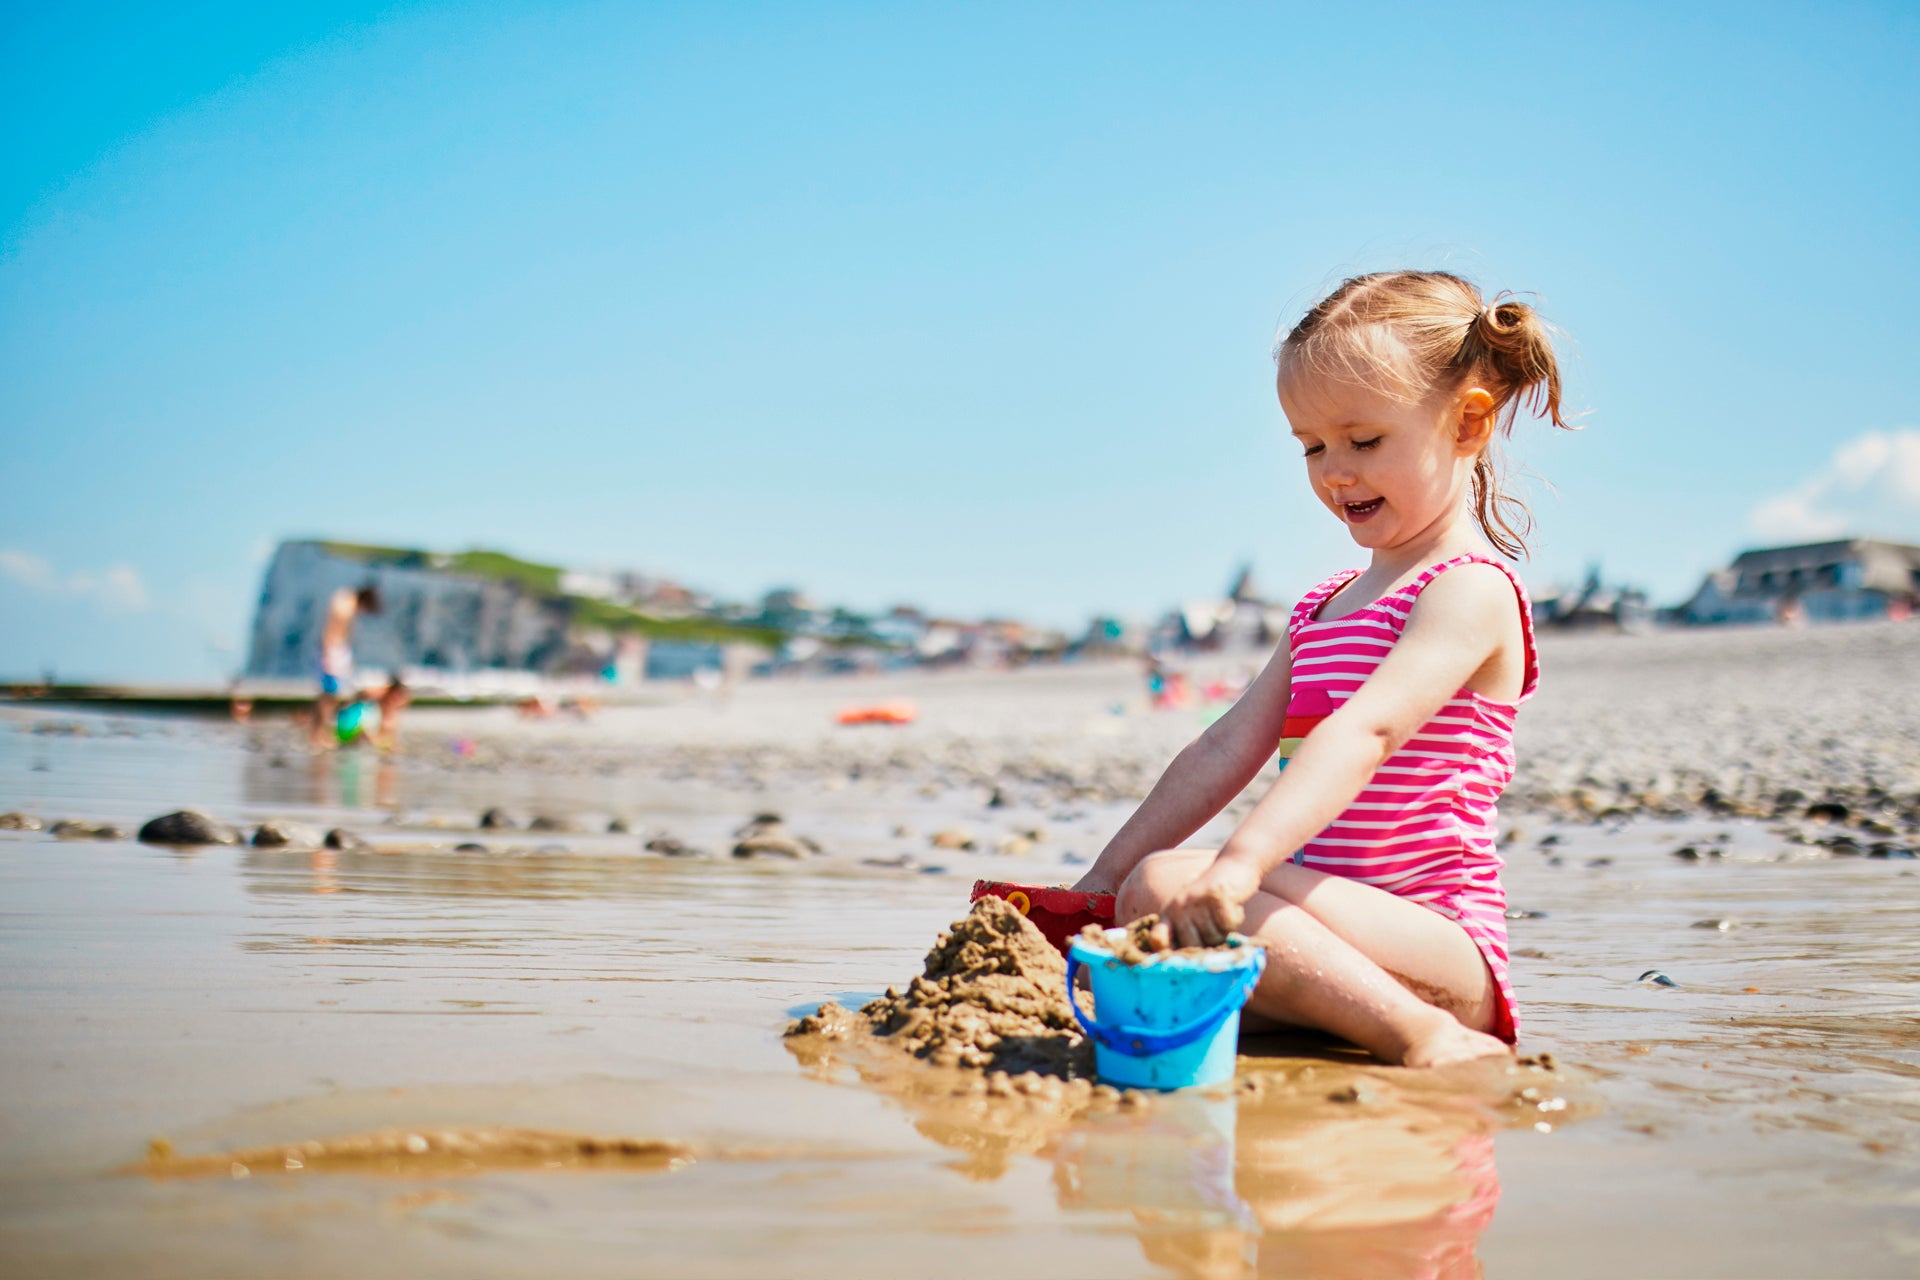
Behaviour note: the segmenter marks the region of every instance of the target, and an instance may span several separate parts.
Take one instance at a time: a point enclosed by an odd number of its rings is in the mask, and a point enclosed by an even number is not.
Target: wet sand
[[[354,752],[310,758],[281,730],[0,707],[0,809],[128,825],[189,803],[237,823],[277,816],[359,831],[374,850],[165,849],[0,830],[0,1273],[11,1275],[1148,1276],[1153,1275],[1906,1276],[1920,1264],[1919,862],[1842,855],[1792,838],[1798,815],[1579,818],[1559,801],[1660,762],[1631,755],[1649,743],[1727,775],[1745,767],[1724,726],[1743,726],[1747,755],[1818,762],[1764,780],[1776,792],[1813,775],[1895,797],[1916,764],[1909,689],[1874,688],[1874,661],[1901,670],[1920,628],[1550,643],[1547,691],[1521,722],[1542,765],[1508,854],[1512,931],[1525,1053],[1551,1053],[1556,1069],[1414,1075],[1304,1041],[1247,1040],[1239,1088],[1071,1118],[1034,1096],[987,1097],[932,1069],[902,1074],[841,1051],[801,1051],[780,1038],[788,1019],[831,997],[854,1004],[912,976],[976,878],[1069,880],[1202,713],[1147,713],[1129,667],[743,687],[725,708],[700,698],[573,723],[520,724],[507,714],[422,713],[397,764]],[[156,1137],[187,1159],[383,1133],[395,1165],[183,1177],[142,1165]],[[730,859],[732,830],[767,808],[825,851],[800,862]],[[406,1159],[408,1137],[541,1134],[460,1166]],[[904,730],[832,728],[838,706],[895,695],[917,698],[922,721]],[[492,805],[569,820],[574,831],[475,831],[477,814]],[[580,1159],[579,1138],[671,1143],[686,1158]],[[657,831],[718,856],[665,859],[641,847]],[[966,827],[976,849],[933,848],[933,833]],[[1816,717],[1791,708],[1807,686],[1826,697]]]

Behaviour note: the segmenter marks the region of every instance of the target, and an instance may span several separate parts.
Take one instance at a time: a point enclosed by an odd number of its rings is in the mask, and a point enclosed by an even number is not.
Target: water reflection
[[[1116,1210],[1130,1213],[1146,1259],[1179,1275],[1205,1278],[1269,1276],[1450,1278],[1480,1276],[1475,1250],[1499,1200],[1499,1183],[1493,1156],[1494,1118],[1462,1111],[1449,1116],[1406,1105],[1327,1106],[1264,1098],[1167,1098],[1140,1120],[1080,1127],[1062,1136],[1052,1152],[1060,1204],[1068,1210]]]
[[[1586,1099],[1570,1107],[1563,1075],[1533,1062],[1490,1064],[1478,1074],[1418,1076],[1335,1055],[1243,1058],[1235,1087],[1158,1096],[1143,1108],[1097,1107],[1042,1091],[1010,1098],[985,1096],[978,1078],[907,1063],[868,1045],[794,1040],[788,1046],[815,1078],[844,1078],[848,1071],[905,1106],[923,1135],[961,1154],[954,1167],[972,1179],[998,1179],[1024,1154],[1051,1161],[1058,1205],[1070,1213],[1123,1217],[1149,1262],[1185,1277],[1421,1277],[1440,1280],[1481,1275],[1476,1249],[1500,1198],[1493,1137],[1503,1126],[1540,1124],[1544,1106],[1560,1123],[1591,1108]]]

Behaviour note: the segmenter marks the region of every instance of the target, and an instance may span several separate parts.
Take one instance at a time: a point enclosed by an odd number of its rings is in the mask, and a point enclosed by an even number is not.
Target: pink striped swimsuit
[[[1523,688],[1517,702],[1501,702],[1462,688],[1398,751],[1382,764],[1350,806],[1294,857],[1303,866],[1380,887],[1459,922],[1480,950],[1499,990],[1494,1033],[1512,1043],[1519,1029],[1510,982],[1505,894],[1498,875],[1503,864],[1496,850],[1496,802],[1514,775],[1513,727],[1517,710],[1538,688],[1538,665],[1527,591],[1506,564],[1470,553],[1429,567],[1404,587],[1343,617],[1320,621],[1318,611],[1361,571],[1348,570],[1316,586],[1295,606],[1288,626],[1292,685],[1281,747],[1281,767],[1313,726],[1357,692],[1398,640],[1419,594],[1442,572],[1465,563],[1491,564],[1507,575],[1518,597],[1526,652]]]

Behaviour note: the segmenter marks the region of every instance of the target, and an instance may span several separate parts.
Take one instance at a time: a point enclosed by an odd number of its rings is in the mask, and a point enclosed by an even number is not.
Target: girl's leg
[[[1267,944],[1269,965],[1248,1007],[1254,1012],[1283,1022],[1325,1029],[1360,1045],[1385,1060],[1420,1066],[1509,1052],[1507,1045],[1487,1034],[1495,1010],[1493,981],[1477,948],[1457,923],[1377,888],[1287,864],[1269,875],[1246,907],[1245,932]],[[1120,889],[1115,918],[1125,922],[1157,910],[1212,862],[1213,850],[1176,850],[1144,859]]]

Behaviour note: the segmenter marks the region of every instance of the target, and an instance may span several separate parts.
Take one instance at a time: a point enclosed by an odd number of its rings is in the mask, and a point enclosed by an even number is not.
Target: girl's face
[[[1345,525],[1356,543],[1373,551],[1392,549],[1443,529],[1452,518],[1463,514],[1475,459],[1487,445],[1493,424],[1491,395],[1475,385],[1433,394],[1418,402],[1407,402],[1344,379],[1283,371],[1279,383],[1280,401],[1296,441],[1302,446],[1313,493]]]

